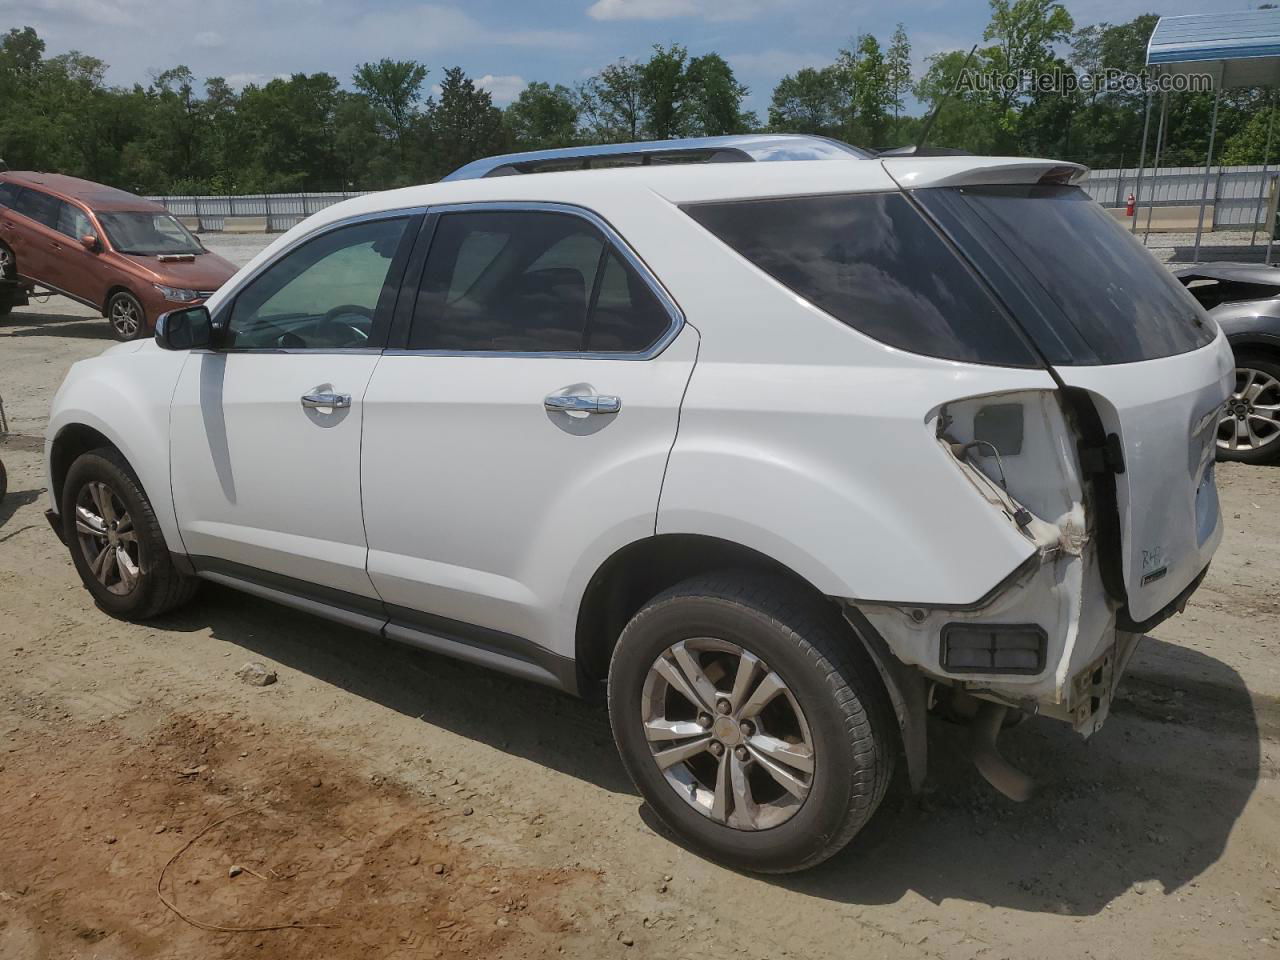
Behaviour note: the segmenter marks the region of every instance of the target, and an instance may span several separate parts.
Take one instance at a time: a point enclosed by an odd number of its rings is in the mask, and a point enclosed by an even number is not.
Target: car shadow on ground
[[[1135,885],[1153,897],[1183,888],[1218,859],[1260,776],[1259,715],[1240,675],[1213,657],[1148,638],[1140,649],[1106,727],[1088,742],[1059,722],[1033,718],[1004,733],[1000,745],[1006,756],[1037,779],[1038,794],[1025,805],[1008,801],[983,782],[969,762],[965,728],[931,720],[930,777],[922,798],[892,797],[850,847],[827,863],[803,874],[760,879],[810,896],[856,904],[893,904],[912,891],[938,904],[955,898],[1028,911],[1080,916],[1095,914]],[[214,636],[401,713],[615,792],[637,796],[614,749],[605,709],[543,687],[376,638],[222,588],[206,586],[199,601],[156,625],[182,631],[210,628]],[[1268,736],[1280,735],[1280,709],[1273,702],[1262,706]],[[640,817],[670,842],[677,843],[642,803]]]
[[[157,622],[157,626],[185,631],[210,628],[214,636],[393,710],[615,792],[636,795],[617,755],[605,708],[543,686],[373,636],[222,587],[205,583],[196,602]]]
[[[109,340],[113,339],[111,328],[105,319],[76,315],[24,312],[19,308],[0,320],[0,335],[18,337],[44,337],[49,336]]]
[[[1280,734],[1280,713],[1275,702],[1255,702],[1237,671],[1210,656],[1148,637],[1140,648],[1105,728],[1086,742],[1061,723],[1033,718],[1002,734],[1001,749],[1008,758],[1037,779],[1038,793],[1025,805],[1008,801],[986,785],[970,765],[964,728],[932,720],[929,789],[922,798],[892,802],[846,851],[811,872],[778,880],[783,886],[818,897],[860,904],[893,903],[911,890],[937,904],[953,898],[1034,912],[1080,916],[1096,914],[1130,888],[1149,896],[1169,895],[1190,884],[1221,857],[1233,827],[1257,785],[1261,773],[1260,720],[1268,737]]]

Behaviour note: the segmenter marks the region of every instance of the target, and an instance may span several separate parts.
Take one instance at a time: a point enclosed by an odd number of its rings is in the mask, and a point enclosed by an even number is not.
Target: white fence
[[[1124,207],[1130,193],[1138,194],[1140,206],[1194,206],[1199,204],[1204,186],[1204,166],[1194,167],[1162,167],[1155,171],[1149,168],[1142,171],[1140,195],[1137,168],[1091,171],[1083,186],[1086,191],[1104,207]],[[1205,217],[1206,228],[1251,228],[1256,224],[1265,224],[1270,188],[1280,172],[1274,164],[1264,174],[1262,165],[1215,167],[1210,169]]]
[[[322,208],[366,192],[332,192],[324,193],[267,194],[236,196],[158,196],[149,198],[161,203],[176,216],[198,219],[201,231],[221,231],[228,217],[266,217],[269,232],[283,232]],[[1265,222],[1269,189],[1280,173],[1274,166],[1264,173],[1261,165],[1211,168],[1205,222],[1218,229],[1233,227],[1246,228]],[[1142,171],[1140,201],[1142,206],[1186,206],[1200,203],[1204,172],[1202,167],[1163,167],[1156,171],[1149,169]],[[1092,170],[1083,187],[1102,206],[1123,207],[1130,193],[1139,193],[1137,168]]]
[[[156,196],[148,198],[164,205],[175,216],[199,219],[199,229],[205,231],[222,231],[227,217],[266,217],[268,232],[283,232],[312,214],[330,205],[368,192],[369,191],[347,192],[246,195],[242,196]]]

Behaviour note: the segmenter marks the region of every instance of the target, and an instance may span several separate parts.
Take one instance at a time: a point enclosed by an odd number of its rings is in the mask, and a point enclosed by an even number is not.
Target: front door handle
[[[330,393],[302,394],[301,401],[303,408],[331,408],[335,409],[342,408],[347,408],[351,406],[351,396],[347,394]]]
[[[621,400],[619,396],[601,395],[551,395],[544,398],[544,407],[549,411],[558,412],[594,414],[611,414],[619,412],[621,408]]]

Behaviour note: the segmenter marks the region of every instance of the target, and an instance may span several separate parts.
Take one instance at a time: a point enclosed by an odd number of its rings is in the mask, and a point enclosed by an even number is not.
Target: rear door
[[[49,284],[48,278],[56,247],[61,244],[61,238],[56,229],[61,203],[58,199],[38,190],[20,186],[15,189],[14,204],[4,226],[4,237],[16,255],[20,277],[43,284]]]
[[[1035,182],[1023,184],[984,184],[915,191],[915,196],[951,234],[1001,293],[1066,388],[1083,392],[1100,422],[1079,424],[1090,436],[1084,467],[1114,475],[1123,581],[1131,619],[1140,623],[1164,611],[1204,571],[1222,535],[1214,476],[1215,439],[1221,408],[1231,388],[1233,362],[1224,336],[1170,272],[1080,189],[1065,184]]]

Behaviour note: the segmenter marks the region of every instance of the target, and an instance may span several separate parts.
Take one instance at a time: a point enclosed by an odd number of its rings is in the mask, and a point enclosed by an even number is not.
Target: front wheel
[[[1217,445],[1218,459],[1256,464],[1272,463],[1280,457],[1280,362],[1267,355],[1243,351],[1236,355],[1235,387],[1225,406],[1219,426]]]
[[[114,617],[132,621],[146,620],[183,604],[194,594],[198,581],[176,569],[149,499],[126,461],[113,448],[102,448],[82,455],[71,465],[62,491],[61,512],[64,539],[69,547],[73,564],[98,606]]]
[[[619,639],[609,670],[608,694],[611,723],[623,761],[642,795],[663,822],[698,851],[731,867],[779,874],[809,868],[838,852],[867,823],[881,801],[891,777],[895,751],[887,700],[877,671],[836,610],[785,581],[749,573],[725,574],[693,578],[652,600],[629,623]]]
[[[147,327],[145,311],[139,300],[133,294],[122,290],[111,297],[107,306],[107,318],[116,339],[122,341],[136,340],[145,334]]]

